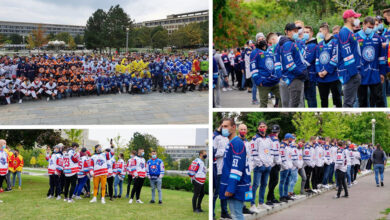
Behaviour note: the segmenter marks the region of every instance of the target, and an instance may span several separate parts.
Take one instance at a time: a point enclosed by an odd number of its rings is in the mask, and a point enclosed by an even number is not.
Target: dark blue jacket
[[[250,69],[252,77],[256,85],[258,86],[261,84],[266,87],[271,87],[279,83],[280,77],[281,76],[276,75],[276,73],[274,69],[274,57],[272,53],[272,51],[265,51],[257,48],[252,51],[252,52],[250,56]]]
[[[338,80],[337,66],[338,60],[338,46],[337,41],[335,38],[331,37],[327,42],[324,40],[319,43],[317,48],[316,51],[316,65],[315,63],[317,73],[321,72],[325,70],[327,71],[327,75],[324,78],[318,77],[318,82],[323,83],[333,82],[337,80]]]

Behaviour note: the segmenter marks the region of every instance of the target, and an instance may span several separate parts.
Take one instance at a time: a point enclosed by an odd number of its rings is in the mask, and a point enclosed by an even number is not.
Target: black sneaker
[[[266,204],[266,205],[271,206],[273,206],[273,203],[271,201],[267,201]]]
[[[196,210],[199,212],[205,212],[200,208]]]
[[[251,215],[255,213],[251,211],[250,211],[245,205],[243,208],[243,214],[250,214]]]
[[[349,196],[347,195],[342,196],[345,198],[349,198]]]
[[[224,214],[226,213],[222,214],[221,215],[221,219],[227,220],[232,219],[230,215],[228,213]]]
[[[283,197],[280,199],[280,203],[281,202],[287,203],[289,201],[285,198],[287,197]]]
[[[379,187],[379,184],[375,185],[378,187]]]
[[[158,204],[162,204],[162,203],[161,199],[158,203]]]
[[[153,200],[151,200],[150,203],[155,203],[155,201]]]
[[[384,187],[384,183],[382,182],[381,181],[381,186]]]
[[[279,203],[281,202],[276,199],[274,199],[270,202],[278,204]]]
[[[289,196],[286,197],[287,200],[291,200],[294,201],[294,199]]]

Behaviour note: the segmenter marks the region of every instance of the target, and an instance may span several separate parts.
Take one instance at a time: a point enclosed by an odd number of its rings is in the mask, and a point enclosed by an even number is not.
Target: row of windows
[[[14,30],[0,29],[0,33],[29,33],[32,31],[26,30]],[[84,31],[71,31],[65,30],[63,31],[46,31],[46,33],[54,33],[54,34],[62,32],[67,32],[71,34],[84,34]]]
[[[183,23],[199,21],[204,21],[208,19],[208,17],[199,17],[195,18],[191,18],[181,19],[174,20],[162,21],[148,22],[145,24],[146,26],[161,25],[168,24],[179,23]]]

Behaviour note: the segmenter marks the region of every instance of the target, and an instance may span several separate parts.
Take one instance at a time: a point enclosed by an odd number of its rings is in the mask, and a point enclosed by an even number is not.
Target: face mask
[[[298,35],[302,34],[303,30],[302,28],[298,30]]]
[[[374,30],[370,28],[366,28],[364,32],[365,32],[366,35],[370,35],[373,31]]]
[[[207,155],[203,155],[203,159],[206,159],[207,157]]]
[[[245,136],[247,132],[243,131],[239,132],[239,133],[241,137],[245,137]]]
[[[152,158],[155,159],[157,158],[157,155],[152,155]]]
[[[135,156],[133,155],[129,156],[132,158]]]
[[[385,17],[384,22],[387,26],[388,25],[390,24]]]
[[[258,42],[256,46],[258,48],[263,50],[267,49],[267,44],[266,40],[262,40]]]
[[[319,32],[317,36],[318,36],[319,39],[325,39],[325,37],[323,33]]]
[[[377,27],[378,30],[382,31],[384,28],[383,23],[380,23]]]
[[[305,33],[303,35],[303,39],[301,39],[305,41],[309,39],[309,34]]]
[[[231,134],[230,133],[228,129],[222,129],[222,136],[227,137]]]
[[[353,25],[357,27],[358,26],[360,25],[360,20],[359,19],[355,19],[353,23]]]
[[[299,34],[298,33],[294,33],[292,37],[293,40],[298,40],[299,38]]]
[[[97,150],[97,153],[101,153],[102,151],[101,147],[100,149],[99,147]]]
[[[144,156],[144,152],[143,153],[142,151],[141,156]]]

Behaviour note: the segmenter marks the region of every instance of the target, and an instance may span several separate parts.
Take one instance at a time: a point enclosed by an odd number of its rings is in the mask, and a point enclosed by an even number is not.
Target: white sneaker
[[[73,203],[76,202],[72,199],[69,199],[68,202],[69,203]]]
[[[273,208],[265,204],[260,204],[262,205],[259,204],[257,208],[260,209],[270,209]]]
[[[232,91],[233,89],[230,87],[227,88],[228,91]]]
[[[72,195],[72,199],[76,198],[76,195]]]
[[[47,102],[49,102],[50,98],[48,96],[47,98]]]
[[[122,94],[120,90],[118,91],[120,95],[121,94]]]
[[[132,204],[133,203],[133,199],[130,199],[129,202],[129,204]]]
[[[102,197],[101,202],[103,204],[107,203],[105,202],[105,198],[103,197]]]
[[[135,201],[137,202],[136,203],[144,204],[143,203],[140,199]]]
[[[92,197],[94,198],[89,202],[92,203],[96,203],[97,202],[97,198],[96,197]]]
[[[323,186],[325,189],[329,189],[331,187],[329,185],[325,185]]]
[[[22,104],[22,99],[20,99],[19,102],[19,104]]]
[[[354,184],[357,184],[358,182],[356,180],[352,183]]]
[[[57,196],[56,200],[60,200],[61,198],[60,194],[59,196]]]
[[[67,202],[69,200],[66,198],[65,197],[64,202]]]
[[[223,89],[222,87],[222,91],[225,92],[228,90],[224,87]]]
[[[83,199],[79,196],[76,196],[75,199],[78,200]]]
[[[53,197],[51,195],[47,197],[47,199],[51,199]]]
[[[254,212],[255,213],[259,213],[259,210],[257,209],[255,204],[253,204],[250,209],[250,211]]]
[[[318,188],[322,188],[324,186],[322,184],[318,184],[317,186]]]
[[[351,188],[352,184],[348,184],[348,188]]]

